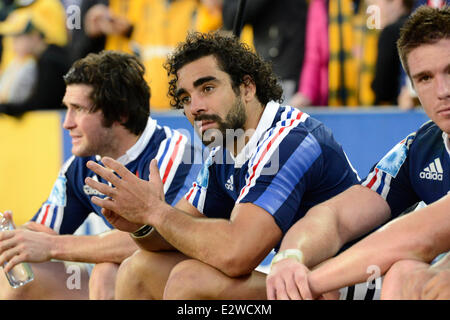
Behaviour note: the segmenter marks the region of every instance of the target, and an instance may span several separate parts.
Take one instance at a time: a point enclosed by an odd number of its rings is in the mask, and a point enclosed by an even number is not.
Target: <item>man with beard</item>
[[[266,299],[265,274],[254,270],[273,248],[277,249],[284,233],[312,207],[355,184],[359,180],[341,147],[324,125],[295,108],[280,106],[282,91],[269,64],[236,39],[218,32],[210,34],[192,33],[177,48],[167,61],[166,66],[170,76],[169,91],[174,106],[183,109],[186,116],[211,150],[196,180],[184,198],[174,208],[164,201],[161,182],[155,160],[150,163],[150,182],[137,178],[118,162],[106,157],[101,160],[105,167],[90,161],[86,166],[112,184],[101,183],[89,178],[85,180],[89,186],[108,196],[105,200],[93,196],[92,201],[103,208],[104,215],[117,228],[124,231],[133,231],[141,227],[150,226],[136,241],[141,249],[120,265],[116,285],[116,298],[125,299]]]

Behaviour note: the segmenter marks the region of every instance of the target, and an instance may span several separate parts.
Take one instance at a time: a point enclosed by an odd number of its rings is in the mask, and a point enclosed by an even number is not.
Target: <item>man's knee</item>
[[[33,299],[33,298],[30,293],[30,287],[32,286],[32,282],[29,283],[22,286],[18,288],[12,288],[9,283],[3,271],[0,271],[0,300],[22,300]]]
[[[91,273],[89,284],[89,298],[93,300],[113,300],[114,296],[116,277],[119,265],[114,263],[100,263],[96,264]]]
[[[0,299],[18,300],[37,299],[61,300],[78,299],[88,299],[88,275],[86,271],[83,267],[76,265],[70,265],[67,267],[63,262],[44,262],[46,263],[32,264],[32,268],[34,275],[34,280],[21,287],[14,289],[10,286],[2,271],[0,277]]]
[[[202,263],[196,260],[191,259],[185,260],[177,264],[172,270],[169,276],[164,292],[164,300],[182,300],[205,299],[208,295],[206,287],[204,286],[205,276],[205,271]]]
[[[120,266],[118,270],[116,280],[115,295],[117,299],[135,299],[138,297],[136,295],[141,291],[143,284],[144,280],[142,276],[145,272],[144,273],[146,267],[150,267],[148,263],[148,259],[146,257],[145,252],[138,250],[134,254],[123,261]]]

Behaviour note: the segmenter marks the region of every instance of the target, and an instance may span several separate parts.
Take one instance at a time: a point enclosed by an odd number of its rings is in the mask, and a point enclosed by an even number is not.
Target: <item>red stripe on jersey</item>
[[[166,169],[162,182],[165,183],[170,172],[174,160],[177,155],[180,143],[183,137],[181,134],[177,142],[176,143],[174,150],[166,168]]]
[[[368,188],[370,189],[376,181],[377,179],[378,171],[379,171],[376,167],[375,169],[375,174],[373,178],[371,180],[367,185]]]
[[[192,188],[191,189],[191,190],[186,198],[188,200],[189,200],[192,194],[196,187],[196,183],[194,183]]]
[[[243,195],[246,188],[247,188],[250,183],[250,181],[254,178],[257,168],[264,157],[265,155],[268,151],[273,143],[274,140],[283,132],[285,127],[282,127],[280,131],[276,134],[268,144],[266,148],[263,152],[258,162],[254,167],[253,165],[253,171],[248,183],[242,190],[240,194],[241,197]]]
[[[46,208],[44,216],[42,219],[41,224],[45,224],[48,214],[48,213],[50,206],[51,205],[47,205]]]
[[[257,168],[264,157],[274,142],[281,134],[284,130],[287,127],[291,126],[295,120],[299,120],[303,114],[303,112],[299,112],[299,113],[295,119],[291,119],[291,121],[288,126],[281,127],[281,128],[278,132],[271,140],[266,147],[259,159],[257,164],[253,167],[253,171],[251,176],[249,179],[249,183],[242,189],[239,197],[240,197],[244,194],[245,190],[250,184],[251,180],[254,178],[256,171]]]

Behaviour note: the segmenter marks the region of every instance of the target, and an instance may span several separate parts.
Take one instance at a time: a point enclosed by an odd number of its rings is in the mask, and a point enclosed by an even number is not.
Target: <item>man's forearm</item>
[[[368,232],[386,220],[389,216],[389,208],[384,200],[376,193],[364,187],[358,185],[350,188],[344,192],[329,200],[309,210],[306,216],[301,219],[289,230],[284,239],[280,249],[281,250],[292,248],[300,249],[304,257],[304,264],[310,268],[335,255],[344,244]]]
[[[303,255],[303,262],[308,268],[312,267],[326,259],[331,257],[337,253],[341,245],[339,238],[334,216],[326,206],[312,208],[304,218],[302,218],[301,223],[296,224],[286,233],[279,251],[290,249],[298,249],[302,251]]]
[[[158,219],[152,221],[154,227],[162,237],[176,249],[188,256],[220,268],[222,258],[226,256],[227,247],[220,248],[222,243],[233,243],[232,230],[229,220],[221,219],[213,219],[201,217],[194,217],[176,208],[166,206],[161,212]]]
[[[138,247],[127,232],[123,232],[118,230],[114,230],[97,235],[88,236],[68,235],[54,235],[54,244],[51,250],[52,259],[58,260],[94,263],[109,262],[120,263],[134,252]]]
[[[274,221],[272,216],[263,209],[250,203],[237,204],[232,212],[230,220],[225,219],[207,218],[200,215],[193,216],[182,211],[178,208],[167,206],[161,210],[156,218],[151,219],[147,224],[152,224],[165,240],[185,255],[211,265],[231,277],[239,276],[250,273],[264,258],[282,237],[281,231]]]
[[[402,260],[414,260],[429,262],[440,253],[448,251],[450,247],[450,223],[448,217],[448,206],[450,202],[450,196],[447,197],[425,208],[398,218],[370,235],[339,255],[320,266],[310,274],[310,285],[313,291],[321,293],[347,286],[353,284],[367,281],[374,271],[382,275],[396,262]]]

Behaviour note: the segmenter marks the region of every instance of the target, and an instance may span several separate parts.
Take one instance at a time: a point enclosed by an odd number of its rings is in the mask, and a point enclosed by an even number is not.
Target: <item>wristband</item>
[[[142,238],[146,236],[150,233],[153,228],[153,227],[148,225],[144,225],[136,231],[132,233],[130,233],[133,238],[137,239]]]
[[[303,254],[301,250],[297,249],[287,249],[283,251],[277,253],[272,260],[271,265],[271,269],[273,265],[280,261],[288,258],[292,258],[296,260],[301,263],[303,263]]]

